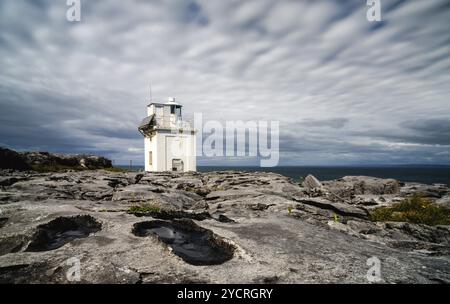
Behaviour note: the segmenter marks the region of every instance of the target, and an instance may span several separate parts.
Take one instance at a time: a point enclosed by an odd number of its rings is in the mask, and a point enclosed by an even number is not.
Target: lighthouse
[[[145,150],[145,171],[159,172],[164,171],[174,171],[179,172],[196,171],[196,132],[193,128],[190,122],[183,120],[182,115],[182,105],[175,101],[175,98],[169,98],[167,103],[160,103],[152,102],[147,107],[147,117],[143,119],[137,130],[144,136]]]

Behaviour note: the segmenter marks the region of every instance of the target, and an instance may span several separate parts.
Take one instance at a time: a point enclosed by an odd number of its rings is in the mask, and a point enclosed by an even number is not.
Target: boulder
[[[343,197],[349,197],[355,195],[359,195],[368,194],[375,195],[398,194],[400,191],[400,184],[397,180],[393,179],[385,179],[373,177],[363,176],[346,176],[342,178],[342,179],[324,182],[324,187],[329,190]]]
[[[322,184],[320,182],[317,178],[310,174],[303,180],[302,185],[302,186],[308,189],[322,188]]]
[[[405,183],[401,190],[402,193],[406,196],[416,195],[434,200],[442,198],[449,194],[449,190],[446,185],[438,184],[428,185],[417,183]]]
[[[363,194],[383,195],[386,194],[398,194],[400,190],[400,186],[398,181],[394,179],[385,179],[372,177],[362,176],[347,176],[343,178],[343,181],[352,184],[356,195]]]

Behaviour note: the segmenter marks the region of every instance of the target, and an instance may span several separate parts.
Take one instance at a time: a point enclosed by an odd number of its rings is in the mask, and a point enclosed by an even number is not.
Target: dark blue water
[[[285,167],[262,168],[258,167],[211,167],[198,167],[199,172],[230,170],[238,170],[254,172],[258,171],[273,172],[290,177],[297,181],[302,177],[312,174],[320,180],[326,180],[337,179],[349,175],[362,175],[383,178],[392,178],[406,182],[418,182],[427,184],[440,183],[450,185],[450,166],[400,166],[378,167],[293,167],[295,166]]]
[[[274,172],[282,175],[290,177],[297,181],[302,177],[312,174],[320,180],[326,180],[337,179],[349,175],[362,175],[383,178],[392,178],[406,182],[418,182],[427,184],[440,183],[450,185],[450,166],[393,166],[371,167],[314,167],[292,166],[267,168],[253,167],[237,167],[215,166],[198,166],[198,172],[220,171],[231,170],[255,172],[256,171]],[[133,166],[132,171],[143,171],[143,166]],[[128,169],[128,166],[117,166]]]

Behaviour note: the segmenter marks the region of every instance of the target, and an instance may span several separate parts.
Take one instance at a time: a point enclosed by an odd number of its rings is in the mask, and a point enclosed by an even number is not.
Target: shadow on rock
[[[37,230],[33,236],[30,243],[25,251],[30,252],[36,252],[53,250],[59,248],[75,239],[84,238],[100,230],[102,225],[89,215],[80,215],[82,216],[68,217],[59,217],[46,224],[41,225],[37,227]]]
[[[132,233],[140,237],[145,237],[151,235],[155,235],[160,240],[172,248],[174,253],[188,263],[194,265],[216,265],[224,263],[232,258],[235,248],[214,235],[212,231],[203,228],[197,225],[193,222],[189,220],[170,221],[149,221],[136,223],[133,228]]]

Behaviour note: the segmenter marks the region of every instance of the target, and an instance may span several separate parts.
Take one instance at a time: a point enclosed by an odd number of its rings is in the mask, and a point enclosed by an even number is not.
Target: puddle
[[[211,231],[200,227],[192,221],[188,220],[172,221],[151,221],[136,223],[133,228],[133,233],[137,236],[143,237],[151,235],[156,235],[163,242],[172,248],[174,253],[188,263],[194,265],[216,265],[221,264],[229,260],[233,257],[234,247],[217,238]]]
[[[60,217],[45,224],[38,226],[35,234],[33,235],[32,240],[25,251],[30,252],[48,251],[56,249],[75,239],[84,238],[95,232],[101,230],[101,224],[92,217],[87,215],[82,216],[68,217]]]
[[[127,213],[133,214],[138,217],[149,216],[159,219],[164,220],[181,219],[185,218],[188,219],[192,219],[200,221],[206,220],[211,218],[211,216],[208,212],[194,213],[190,213],[182,211],[168,210],[159,210],[157,211],[135,212],[130,212],[130,211]]]
[[[182,211],[166,210],[158,210],[160,211],[136,212],[132,212],[128,211],[128,213],[132,214],[138,217],[150,216],[151,217],[162,220],[186,219],[191,219],[201,221],[209,219],[213,219],[220,222],[227,223],[236,223],[233,219],[228,218],[228,217],[221,213],[217,213],[211,214],[205,211],[198,213],[191,213]]]

